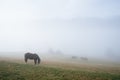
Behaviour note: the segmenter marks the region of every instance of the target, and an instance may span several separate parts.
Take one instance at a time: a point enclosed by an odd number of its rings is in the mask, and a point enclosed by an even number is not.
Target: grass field
[[[66,62],[50,61],[44,61],[39,65],[33,65],[33,63],[32,62],[27,64],[26,64],[21,61],[20,63],[19,59],[17,62],[17,60],[12,62],[12,60],[10,61],[0,60],[0,80],[120,80],[120,68],[119,64],[118,66],[113,65],[115,66],[111,66],[107,67],[109,66],[97,65],[91,65],[87,63],[86,64],[82,63],[83,64],[71,63]]]

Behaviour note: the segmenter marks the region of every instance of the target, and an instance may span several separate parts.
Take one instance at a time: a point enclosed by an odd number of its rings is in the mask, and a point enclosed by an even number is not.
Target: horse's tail
[[[39,56],[38,55],[38,63],[39,65],[41,60]]]

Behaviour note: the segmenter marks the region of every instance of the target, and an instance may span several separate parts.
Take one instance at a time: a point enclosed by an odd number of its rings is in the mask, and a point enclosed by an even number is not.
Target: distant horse
[[[28,58],[29,59],[34,60],[35,66],[37,62],[39,64],[40,64],[40,60],[41,61],[39,56],[35,53],[33,53],[35,54],[31,53],[27,52],[29,53],[25,53],[24,58],[25,56],[25,62],[27,63]]]
[[[84,61],[88,61],[88,58],[86,57],[80,57],[80,59]]]

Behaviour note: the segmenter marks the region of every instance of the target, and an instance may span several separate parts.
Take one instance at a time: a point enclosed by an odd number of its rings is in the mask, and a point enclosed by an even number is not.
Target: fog
[[[13,0],[3,0],[5,1],[0,1],[0,56],[23,56],[25,52],[29,52],[38,53],[39,55],[43,55],[47,56],[47,54],[51,53],[55,53],[49,55],[57,55],[55,54],[64,55],[79,56],[90,57],[94,57],[94,58],[119,60],[120,56],[120,25],[119,20],[120,22],[120,11],[119,9],[120,7],[119,3],[120,1],[116,0],[109,0],[109,2],[102,0],[83,0],[50,0],[44,0],[46,1],[40,0],[28,0],[24,1],[24,0],[19,1]]]

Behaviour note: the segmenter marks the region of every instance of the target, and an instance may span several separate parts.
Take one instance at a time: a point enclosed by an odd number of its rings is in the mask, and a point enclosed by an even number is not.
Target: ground
[[[92,64],[88,62],[81,61],[81,63],[76,62],[58,61],[52,61],[48,60],[42,61],[40,65],[34,65],[32,61],[30,63],[30,61],[26,64],[21,60],[17,60],[11,59],[9,60],[0,60],[0,80],[120,80],[120,65],[116,63],[112,64],[106,64],[108,65],[100,64]]]

